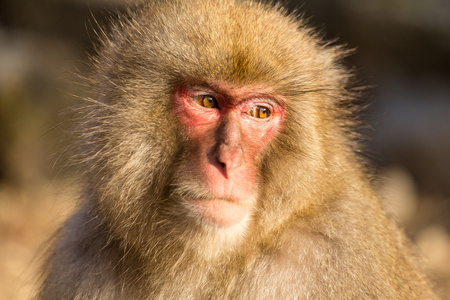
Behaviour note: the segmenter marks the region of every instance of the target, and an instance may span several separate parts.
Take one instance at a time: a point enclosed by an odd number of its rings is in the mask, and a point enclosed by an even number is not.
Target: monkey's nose
[[[225,144],[219,145],[216,155],[216,161],[217,163],[227,175],[231,171],[238,168],[242,165],[243,161],[243,152],[241,147],[237,146],[233,147]]]

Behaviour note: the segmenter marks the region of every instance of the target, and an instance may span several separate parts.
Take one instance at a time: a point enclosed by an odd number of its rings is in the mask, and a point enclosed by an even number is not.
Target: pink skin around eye
[[[189,167],[200,179],[199,186],[204,190],[204,194],[210,195],[209,199],[185,199],[189,205],[199,211],[208,222],[225,227],[238,224],[248,217],[257,195],[257,182],[258,160],[262,151],[273,139],[280,130],[284,117],[284,108],[271,96],[256,89],[252,90],[220,84],[214,86],[214,90],[209,88],[201,87],[194,88],[182,85],[177,88],[174,93],[174,102],[175,112],[192,146],[193,152],[189,154]],[[214,96],[219,108],[206,108],[195,102],[193,98],[200,95]],[[270,108],[271,114],[269,118],[259,119],[246,113],[255,106],[262,106]]]

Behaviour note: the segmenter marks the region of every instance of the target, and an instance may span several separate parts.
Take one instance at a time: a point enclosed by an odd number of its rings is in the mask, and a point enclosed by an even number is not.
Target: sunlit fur
[[[347,51],[341,47],[323,42],[295,16],[289,15],[280,6],[233,0],[170,0],[166,1],[147,1],[128,16],[120,18],[109,34],[103,37],[103,48],[94,60],[93,83],[99,91],[95,100],[90,100],[83,111],[80,155],[85,173],[86,188],[80,209],[60,231],[44,273],[39,299],[430,299],[434,297],[423,275],[418,273],[401,234],[386,217],[354,152],[358,150],[353,138],[353,93],[349,86],[351,74],[339,63]],[[259,173],[255,205],[249,219],[233,228],[220,228],[203,221],[181,200],[183,195],[199,193],[197,178],[188,177],[190,163],[184,155],[191,145],[173,111],[173,91],[180,82],[207,84],[212,81],[221,81],[240,86],[263,86],[286,101],[286,116],[280,132],[257,160]]]

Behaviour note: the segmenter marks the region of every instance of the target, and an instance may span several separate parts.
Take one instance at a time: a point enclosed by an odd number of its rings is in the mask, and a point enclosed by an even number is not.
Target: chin
[[[225,219],[225,216],[229,216],[230,211],[222,213],[216,211],[212,211],[212,209],[226,205],[248,206],[247,204],[239,203],[233,203],[234,201],[217,200],[195,199],[182,199],[185,215],[184,216],[197,226],[190,228],[196,228],[194,233],[186,234],[191,237],[186,243],[187,248],[191,248],[198,253],[199,256],[207,260],[212,260],[218,257],[232,252],[245,241],[247,230],[252,220],[251,207],[245,207],[244,212],[241,212],[239,217],[231,220]],[[215,206],[211,201],[218,201]],[[235,210],[232,207],[231,211]]]

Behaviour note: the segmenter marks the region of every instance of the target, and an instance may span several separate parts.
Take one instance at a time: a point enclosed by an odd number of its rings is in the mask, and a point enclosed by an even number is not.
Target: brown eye
[[[261,119],[264,119],[270,117],[272,113],[270,109],[266,107],[262,106],[256,106],[254,107],[248,111],[246,113],[253,117]]]
[[[202,106],[206,108],[218,108],[218,105],[216,99],[211,96],[205,95],[201,95],[193,98],[195,102]]]

